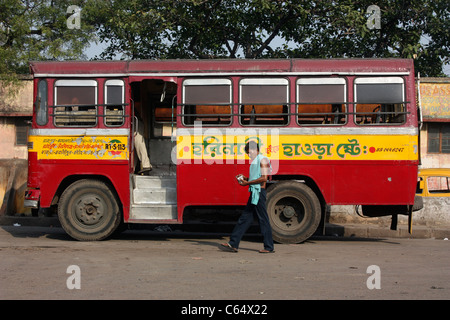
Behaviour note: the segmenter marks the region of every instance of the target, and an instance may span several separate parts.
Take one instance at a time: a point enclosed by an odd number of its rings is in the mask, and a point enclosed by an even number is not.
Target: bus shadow
[[[1,228],[4,231],[8,233],[15,238],[26,238],[35,239],[43,237],[50,239],[68,241],[76,241],[69,236],[61,227],[42,227],[38,226],[38,227],[29,226],[13,225],[14,226],[8,225],[2,225]]]
[[[196,242],[200,245],[204,245],[217,247],[223,242],[227,242],[232,230],[231,226],[217,227],[211,229],[204,225],[196,227],[191,227],[185,228],[181,225],[171,226],[168,228],[158,228],[161,226],[152,226],[146,225],[139,228],[134,227],[113,235],[106,240],[126,240],[131,241],[135,240],[162,241],[169,241],[172,239],[183,239],[190,242]],[[77,241],[69,236],[61,227],[20,226],[2,225],[1,229],[8,233],[15,238],[37,238],[44,237],[48,239],[64,241]],[[391,239],[380,237],[377,238],[354,235],[345,235],[344,228],[340,229],[339,226],[334,226],[331,233],[327,228],[325,235],[315,234],[308,239],[300,244],[311,244],[316,242],[333,241],[349,241],[398,243]],[[244,236],[243,240],[249,242],[262,242],[262,237],[257,226],[252,226]],[[336,230],[341,230],[337,234]]]

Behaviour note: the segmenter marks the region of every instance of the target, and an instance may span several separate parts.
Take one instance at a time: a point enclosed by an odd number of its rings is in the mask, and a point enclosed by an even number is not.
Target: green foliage
[[[81,23],[81,29],[68,29],[66,22],[69,16],[66,12],[69,5],[77,5],[82,8],[88,1],[74,1],[70,0],[50,1],[1,0],[0,1],[0,77],[7,80],[12,80],[16,78],[16,74],[28,73],[28,62],[32,60],[62,60],[82,58],[83,50],[94,35],[92,25]]]
[[[133,1],[104,1],[103,17],[97,25],[101,40],[109,42],[109,46],[99,57],[108,59],[120,57],[130,59],[203,58],[286,58],[290,57],[309,58],[392,57],[415,58],[416,69],[426,76],[442,76],[442,63],[449,63],[449,10],[447,0],[380,0],[375,2],[371,0],[310,1],[230,0],[163,0],[155,1],[133,0]],[[373,3],[381,8],[381,29],[369,30],[366,24],[370,14],[365,11]]]
[[[448,0],[333,0],[295,0],[289,1],[269,0],[79,0],[43,1],[0,0],[0,74],[4,77],[13,73],[26,72],[28,60],[48,60],[83,59],[83,50],[91,41],[96,40],[108,46],[96,59],[151,59],[186,58],[193,59],[236,58],[312,58],[393,57],[414,58],[417,71],[426,76],[442,76],[442,65],[450,63],[449,22],[450,18]],[[68,15],[66,11],[69,5],[77,5],[82,8],[81,29],[67,29],[66,22]],[[370,15],[366,10],[373,3],[381,9],[381,29],[370,30],[366,23]]]

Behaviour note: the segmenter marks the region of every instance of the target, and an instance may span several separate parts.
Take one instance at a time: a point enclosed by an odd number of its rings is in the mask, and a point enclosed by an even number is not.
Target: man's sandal
[[[223,243],[218,247],[221,249],[225,251],[231,252],[235,252],[235,254],[239,250],[233,247],[228,243]]]
[[[270,250],[262,249],[264,250],[259,250],[259,253],[274,253],[275,251],[274,250],[268,251]]]

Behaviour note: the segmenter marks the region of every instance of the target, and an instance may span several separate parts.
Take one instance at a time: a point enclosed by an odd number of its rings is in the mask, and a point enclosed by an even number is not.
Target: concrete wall
[[[27,159],[27,146],[15,144],[16,138],[16,125],[20,122],[24,122],[29,118],[23,117],[0,117],[0,159]]]
[[[10,159],[8,160],[0,160],[0,216],[5,215],[13,215],[17,213],[30,213],[30,210],[23,207],[24,198],[24,194],[26,190],[27,178],[27,160],[21,159]]]
[[[0,159],[27,159],[27,146],[19,146],[15,144],[16,140],[16,125],[20,124],[24,125],[26,120],[31,120],[33,103],[33,82],[31,78],[27,78],[22,80],[20,85],[17,86],[12,90],[0,82]]]
[[[4,83],[0,82],[0,215],[12,215],[18,213],[29,213],[30,209],[24,209],[23,204],[27,180],[27,145],[16,145],[16,127],[19,125],[26,125],[25,122],[31,120],[33,103],[33,82],[31,76],[25,76],[19,85],[14,87],[12,92]]]
[[[427,153],[428,147],[428,137],[427,130],[429,123],[424,123],[420,132],[421,137],[420,145],[421,143],[421,168],[450,168],[450,154],[442,153]],[[443,123],[446,125],[450,127],[450,123]]]
[[[23,78],[20,83],[13,88],[9,87],[0,82],[0,114],[3,115],[12,114],[10,115],[19,114],[25,114],[30,115],[32,114],[33,100],[33,82],[31,76]]]
[[[420,226],[432,226],[436,227],[443,226],[450,226],[450,197],[423,197],[424,208],[418,211],[413,212],[413,225]],[[391,220],[391,216],[379,217],[360,217],[355,210],[355,206],[345,206],[338,205],[332,206],[328,222],[336,224],[343,224],[347,223],[354,224],[375,224],[384,227],[390,227]],[[398,215],[398,221],[399,225],[408,225],[408,217],[405,215]]]

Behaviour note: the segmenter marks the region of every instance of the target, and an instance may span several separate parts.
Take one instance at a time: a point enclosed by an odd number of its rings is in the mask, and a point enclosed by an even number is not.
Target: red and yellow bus
[[[410,214],[414,201],[419,163],[418,122],[413,61],[404,59],[335,59],[321,60],[287,59],[283,60],[192,60],[134,61],[32,62],[30,66],[34,79],[34,109],[29,141],[29,174],[25,205],[34,208],[56,208],[63,228],[73,238],[81,240],[98,240],[107,238],[123,223],[181,224],[187,213],[191,214],[198,209],[233,208],[245,205],[249,194],[236,182],[235,175],[248,171],[249,160],[244,151],[245,143],[252,139],[259,143],[261,152],[271,159],[273,171],[267,187],[267,205],[275,240],[284,243],[302,242],[323,226],[328,205],[360,205],[369,215]],[[138,108],[143,120],[147,145],[153,167],[149,176],[137,175],[138,163],[133,144],[137,121],[135,112]]]

